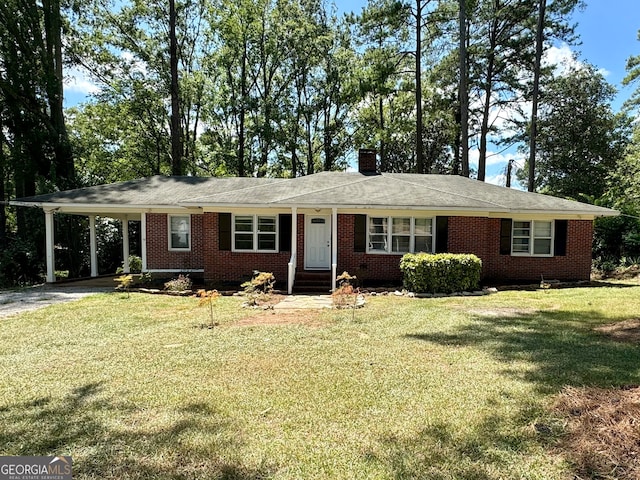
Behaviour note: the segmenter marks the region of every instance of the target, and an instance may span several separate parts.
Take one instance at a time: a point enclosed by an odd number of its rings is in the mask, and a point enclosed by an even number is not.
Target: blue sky
[[[637,39],[637,34],[640,27],[640,0],[586,0],[587,5],[584,10],[575,13],[573,19],[577,24],[577,32],[580,37],[581,45],[554,45],[549,54],[550,58],[560,60],[570,57],[572,52],[578,52],[580,61],[588,61],[603,71],[607,80],[618,89],[618,94],[613,104],[613,109],[618,110],[636,86],[623,87],[621,82],[625,75],[626,60],[631,56],[640,54],[640,43]],[[70,106],[86,99],[87,94],[96,91],[95,86],[79,72],[68,72],[77,78],[68,81],[65,96],[65,105]],[[503,174],[508,159],[513,158],[522,161],[515,152],[508,151],[499,154],[496,152],[488,158],[487,179],[490,183],[504,184]],[[367,0],[335,0],[341,12],[353,11],[359,13]],[[477,158],[477,151],[471,151],[471,159]]]
[[[621,103],[631,95],[634,86],[624,88],[621,83],[626,74],[625,69],[627,59],[631,56],[640,54],[640,43],[637,39],[638,30],[640,30],[640,2],[636,0],[588,0],[588,4],[584,11],[576,13],[574,18],[578,25],[577,29],[583,44],[573,48],[581,54],[581,59],[588,61],[605,71],[607,80],[615,86],[619,92],[614,108],[618,109]]]

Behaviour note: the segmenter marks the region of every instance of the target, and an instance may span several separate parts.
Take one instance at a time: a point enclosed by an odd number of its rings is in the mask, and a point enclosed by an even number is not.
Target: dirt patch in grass
[[[581,388],[568,387],[561,393],[553,408],[566,418],[566,435],[561,439],[560,446],[563,452],[575,466],[577,478],[640,479],[640,386],[629,386],[617,389]]]
[[[234,327],[261,326],[279,326],[302,325],[317,328],[325,326],[327,322],[321,319],[320,312],[316,310],[308,310],[286,312],[269,310],[244,318],[230,325]]]
[[[605,325],[595,328],[596,331],[616,341],[636,344],[640,344],[640,317]]]
[[[479,316],[500,318],[528,316],[533,315],[539,311],[533,308],[529,309],[524,309],[505,307],[499,307],[497,308],[475,309],[466,310],[471,314]]]

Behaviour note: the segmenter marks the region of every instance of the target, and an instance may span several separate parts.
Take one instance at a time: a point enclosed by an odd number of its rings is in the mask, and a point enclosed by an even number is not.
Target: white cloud
[[[498,166],[502,165],[506,167],[509,160],[515,160],[517,165],[524,165],[525,158],[520,152],[494,152],[488,150],[486,160],[487,167]],[[469,149],[469,160],[471,168],[478,168],[479,160],[479,151],[477,148]]]
[[[497,174],[495,175],[489,176],[485,178],[486,183],[502,186],[505,186],[506,182],[506,176],[503,174]]]
[[[565,75],[569,71],[583,68],[584,63],[578,59],[576,54],[567,43],[563,42],[558,46],[552,46],[546,50],[542,62],[545,66],[555,65],[555,75]],[[609,71],[603,68],[602,68],[597,71],[605,77],[610,75]]]
[[[88,95],[96,93],[101,90],[98,85],[90,80],[86,73],[82,70],[74,67],[67,70],[64,80],[64,87],[66,92],[71,92],[83,95]]]

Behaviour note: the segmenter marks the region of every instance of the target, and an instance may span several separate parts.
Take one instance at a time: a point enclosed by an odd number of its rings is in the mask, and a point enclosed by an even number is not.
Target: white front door
[[[330,270],[331,266],[331,216],[327,215],[305,215],[305,230],[304,234],[305,240],[305,269]]]

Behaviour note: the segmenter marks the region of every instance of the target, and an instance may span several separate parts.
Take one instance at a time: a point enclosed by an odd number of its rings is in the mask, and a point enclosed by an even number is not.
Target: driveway
[[[109,291],[113,291],[113,288],[101,287],[86,287],[80,286],[76,287],[68,286],[63,287],[52,285],[41,285],[18,290],[0,290],[0,318],[6,317],[60,303],[77,300],[96,293]]]

